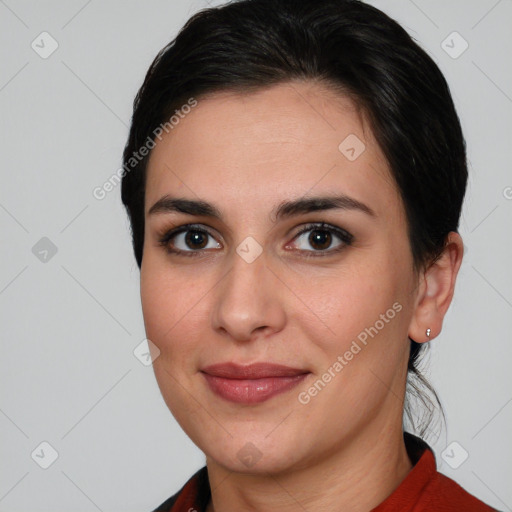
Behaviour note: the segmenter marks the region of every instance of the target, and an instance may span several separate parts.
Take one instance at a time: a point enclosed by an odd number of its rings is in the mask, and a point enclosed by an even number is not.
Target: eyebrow
[[[319,196],[307,198],[301,198],[294,200],[281,202],[275,210],[276,221],[312,212],[335,209],[350,210],[358,210],[372,217],[376,217],[375,212],[367,205],[347,195],[342,194],[340,195]],[[223,218],[221,211],[214,205],[202,200],[195,200],[183,198],[174,198],[166,194],[156,202],[148,211],[148,216],[156,214],[177,212],[195,216],[202,216],[214,218],[220,220]]]

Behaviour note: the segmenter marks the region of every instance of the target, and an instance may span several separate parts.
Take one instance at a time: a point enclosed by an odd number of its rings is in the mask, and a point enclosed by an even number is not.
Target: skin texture
[[[444,255],[426,272],[414,273],[403,204],[385,159],[364,116],[349,98],[311,81],[281,84],[250,94],[220,93],[198,100],[198,104],[154,149],[149,160],[145,203],[146,223],[141,279],[141,298],[147,336],[161,352],[153,362],[155,374],[166,404],[189,437],[206,455],[213,497],[208,509],[223,512],[244,510],[285,512],[308,509],[367,511],[380,504],[399,484],[411,468],[402,437],[402,417],[409,346],[408,336],[423,343],[429,326],[432,339],[438,334],[452,295],[462,256],[462,243],[458,234],[451,232]],[[200,370],[203,366],[228,361],[248,364],[261,361],[278,363],[311,372],[300,386],[256,405],[236,405],[211,393]],[[318,211],[276,221],[272,213],[282,201],[341,192],[371,207],[375,216],[354,209]],[[401,308],[355,356],[307,404],[299,403],[298,394],[308,390],[350,347],[353,341],[398,302]],[[223,220],[167,212],[148,215],[149,208],[164,195],[213,202],[223,214]],[[190,247],[181,234],[168,244],[189,252],[200,244],[200,254],[190,257],[168,253],[158,240],[167,230],[189,223],[199,224],[212,235]],[[297,237],[300,228],[315,221],[343,228],[355,237],[347,246],[333,233],[321,256],[307,258],[320,250],[309,237],[315,229]],[[365,151],[352,162],[337,147],[351,133],[365,143]],[[250,235],[264,251],[249,264],[235,250]],[[238,457],[251,449],[259,459],[249,467]]]

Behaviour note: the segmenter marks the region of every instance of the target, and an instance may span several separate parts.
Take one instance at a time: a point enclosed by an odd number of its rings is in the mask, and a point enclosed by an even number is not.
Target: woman
[[[489,507],[438,472],[432,451],[422,439],[403,431],[407,375],[418,375],[417,362],[425,343],[437,336],[452,298],[464,248],[457,230],[467,179],[465,144],[449,90],[439,69],[398,24],[378,10],[356,0],[243,0],[197,13],[154,61],[135,100],[131,129],[125,150],[122,198],[130,218],[136,259],[141,271],[141,296],[146,333],[153,351],[155,376],[167,405],[188,436],[206,455],[206,465],[175,495],[158,507],[158,511],[304,510],[397,511],[489,511]]]

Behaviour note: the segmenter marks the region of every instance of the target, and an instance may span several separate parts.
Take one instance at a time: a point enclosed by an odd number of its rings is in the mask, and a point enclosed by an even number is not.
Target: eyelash
[[[342,242],[340,246],[334,249],[330,249],[314,251],[299,250],[299,252],[311,253],[306,257],[325,257],[339,252],[352,244],[354,239],[353,235],[343,229],[321,222],[319,223],[309,223],[294,236],[293,241],[309,231],[323,231],[333,234],[339,238]],[[212,234],[198,225],[191,224],[187,224],[170,230],[159,236],[159,245],[165,248],[168,253],[190,257],[196,257],[201,255],[205,251],[201,249],[195,250],[185,251],[178,249],[172,248],[169,243],[174,238],[179,234],[191,231],[203,234],[214,238]]]

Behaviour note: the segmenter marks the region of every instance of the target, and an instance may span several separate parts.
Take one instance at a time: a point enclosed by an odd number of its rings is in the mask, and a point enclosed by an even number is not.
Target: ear
[[[418,293],[414,312],[409,328],[409,337],[416,342],[421,343],[431,340],[440,333],[444,317],[452,300],[457,276],[463,258],[463,243],[459,234],[455,232],[449,232],[444,251],[438,259],[420,275],[418,283]],[[430,337],[425,333],[429,327]]]

